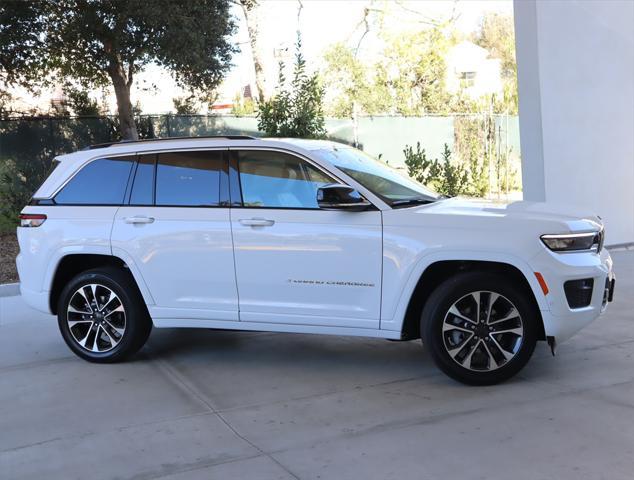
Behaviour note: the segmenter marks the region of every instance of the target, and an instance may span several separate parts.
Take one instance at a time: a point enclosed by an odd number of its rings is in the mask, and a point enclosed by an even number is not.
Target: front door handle
[[[125,223],[132,224],[148,224],[153,223],[155,219],[153,217],[141,216],[135,216],[131,217],[125,217],[124,219]]]
[[[240,218],[239,223],[245,226],[250,226],[254,227],[261,226],[270,226],[274,225],[275,221],[273,220],[261,218],[252,218],[250,219],[241,219]]]

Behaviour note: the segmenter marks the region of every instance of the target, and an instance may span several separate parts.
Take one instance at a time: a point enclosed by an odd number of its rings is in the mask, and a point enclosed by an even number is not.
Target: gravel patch
[[[0,235],[0,284],[5,283],[18,282],[18,276],[16,268],[15,259],[19,250],[16,233],[4,233]]]

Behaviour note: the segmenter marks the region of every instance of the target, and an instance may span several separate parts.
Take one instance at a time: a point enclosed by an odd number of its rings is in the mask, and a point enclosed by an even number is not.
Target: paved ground
[[[504,385],[485,388],[464,387],[439,374],[418,342],[398,343],[381,340],[295,335],[207,331],[154,330],[148,346],[135,362],[117,365],[91,365],[72,356],[59,337],[54,319],[26,309],[19,297],[0,298],[0,479],[148,478],[187,479],[516,479],[633,479],[634,471],[634,252],[616,252],[617,296],[608,314],[562,347],[556,359],[542,345],[520,377]]]

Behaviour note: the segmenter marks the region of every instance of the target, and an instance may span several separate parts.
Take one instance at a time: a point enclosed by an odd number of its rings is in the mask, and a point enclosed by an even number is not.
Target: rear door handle
[[[240,218],[239,223],[245,226],[254,226],[252,227],[261,226],[270,226],[274,225],[275,221],[273,220],[261,218],[252,218],[250,219],[241,219]]]
[[[125,223],[132,224],[149,224],[154,222],[156,220],[152,217],[142,216],[135,216],[131,217],[125,217],[124,219]]]

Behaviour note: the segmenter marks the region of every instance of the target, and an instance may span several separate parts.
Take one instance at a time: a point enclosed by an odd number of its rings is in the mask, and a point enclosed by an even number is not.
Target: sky
[[[364,37],[360,55],[370,56],[381,50],[381,41],[375,33],[380,25],[384,32],[394,34],[426,28],[430,21],[441,21],[454,17],[456,29],[467,34],[477,29],[480,19],[488,11],[512,14],[512,0],[319,0],[302,0],[300,15],[298,0],[260,0],[260,34],[259,38],[268,90],[272,90],[277,77],[277,64],[280,59],[286,59],[291,64],[298,28],[302,33],[303,52],[309,69],[319,70],[324,52],[332,43],[343,42],[356,47],[364,31],[364,9],[369,8],[370,33]],[[188,93],[178,87],[169,73],[154,65],[150,65],[137,77],[132,94],[133,103],[139,100],[144,113],[165,113],[173,110],[172,98]],[[232,12],[238,27],[231,41],[240,47],[240,51],[233,57],[233,65],[219,91],[219,102],[230,102],[241,87],[253,82],[253,70],[251,54],[246,27],[241,9],[233,5]],[[21,97],[27,105],[37,104],[46,111],[53,92],[46,92],[39,98],[34,98],[24,91],[17,90],[16,94]],[[116,112],[115,96],[111,95],[109,101],[112,112]],[[93,92],[93,96],[100,97],[100,92]]]

